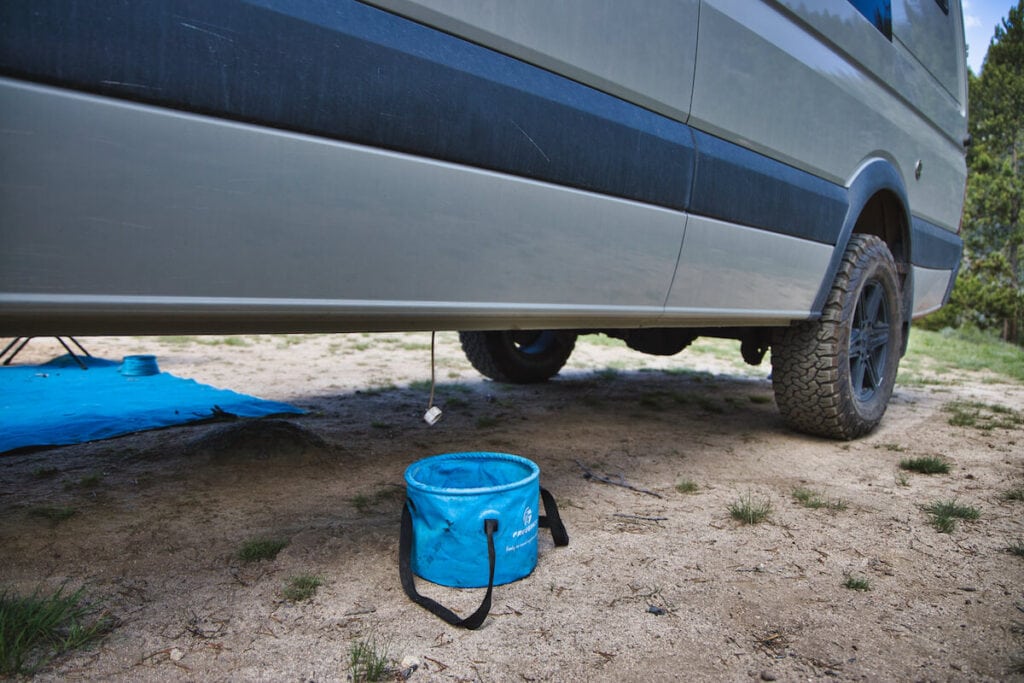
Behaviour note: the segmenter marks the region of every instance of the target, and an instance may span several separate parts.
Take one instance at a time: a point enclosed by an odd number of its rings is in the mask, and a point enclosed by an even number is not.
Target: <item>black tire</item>
[[[574,349],[576,333],[557,331],[490,331],[486,332],[460,332],[460,341],[465,354],[475,369],[488,378],[500,382],[525,384],[542,382],[557,374],[564,365]]]
[[[852,235],[829,294],[821,320],[796,324],[779,332],[773,341],[771,355],[773,387],[777,404],[785,421],[797,431],[837,439],[853,439],[871,432],[881,421],[892,393],[902,346],[902,297],[895,262],[886,244],[875,235]]]

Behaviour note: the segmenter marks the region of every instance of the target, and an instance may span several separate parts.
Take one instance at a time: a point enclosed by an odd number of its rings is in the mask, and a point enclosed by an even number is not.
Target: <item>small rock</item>
[[[777,676],[772,672],[767,670],[763,670],[760,675],[761,680],[766,681],[777,681]]]
[[[400,663],[400,667],[399,676],[401,680],[408,680],[413,674],[420,667],[421,663],[418,658],[411,656],[405,656]]]
[[[654,605],[649,605],[647,611],[649,613],[653,614],[657,616],[665,615],[667,613],[665,609]]]
[[[177,662],[183,659],[184,653],[180,649],[175,647],[176,648],[172,648],[169,654],[169,657],[171,661]]]

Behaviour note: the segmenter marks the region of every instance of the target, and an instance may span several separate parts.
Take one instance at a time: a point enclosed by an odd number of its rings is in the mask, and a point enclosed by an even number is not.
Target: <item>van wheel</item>
[[[885,243],[875,235],[852,235],[820,320],[795,324],[779,332],[773,341],[771,357],[775,398],[783,418],[798,431],[838,439],[853,439],[872,431],[882,419],[892,392],[898,367],[902,332],[901,293],[894,260]]]
[[[557,331],[491,331],[487,332],[459,332],[460,341],[465,354],[475,369],[485,376],[495,381],[522,384],[542,382],[557,374],[564,365],[574,349],[576,333]]]

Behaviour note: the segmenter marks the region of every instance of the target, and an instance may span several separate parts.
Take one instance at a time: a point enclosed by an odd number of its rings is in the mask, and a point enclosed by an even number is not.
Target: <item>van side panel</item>
[[[900,45],[891,43],[846,0],[828,3],[778,2],[766,0],[704,0],[701,7],[696,75],[690,122],[694,127],[757,151],[838,184],[847,185],[864,160],[884,156],[903,177],[913,211],[943,229],[956,231],[961,211],[961,192],[967,172],[961,144],[966,128],[966,110]],[[865,67],[880,59],[887,63],[876,70]],[[919,180],[915,180],[914,169],[919,160],[923,171]]]
[[[650,324],[660,315],[677,261],[686,219],[682,212],[443,162],[0,78],[0,217],[4,246],[0,251],[0,335],[149,332],[293,331],[367,329],[450,329],[524,325],[539,318],[551,326],[578,326],[583,319],[617,325]]]
[[[409,153],[504,172],[685,210],[693,162],[691,133],[682,124],[547,71],[353,0],[325,2],[152,0],[144,3],[112,3],[105,0],[34,0],[30,3],[0,3],[0,74],[145,103]]]
[[[513,56],[630,101],[685,123],[689,111],[696,47],[699,0],[645,0],[641,4],[613,0],[429,0],[365,0],[370,3]]]
[[[963,33],[962,16],[959,0],[950,0],[948,12],[943,10],[936,0],[893,0],[893,38],[903,45],[957,102],[965,102],[965,94],[961,85],[966,82],[966,56],[960,46]]]

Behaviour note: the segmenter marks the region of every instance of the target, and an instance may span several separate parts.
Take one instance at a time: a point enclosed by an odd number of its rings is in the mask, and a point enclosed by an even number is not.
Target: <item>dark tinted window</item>
[[[891,0],[849,0],[858,10],[864,16],[873,23],[876,28],[884,34],[887,38],[891,39],[892,35],[892,23]]]

